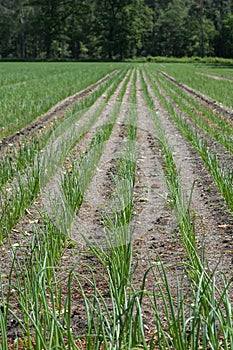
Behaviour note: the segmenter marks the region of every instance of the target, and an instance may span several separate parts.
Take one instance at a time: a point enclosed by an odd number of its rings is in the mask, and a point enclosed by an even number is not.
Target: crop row
[[[220,128],[215,129],[212,121],[212,128],[210,128],[208,122],[203,122],[199,112],[196,111],[192,108],[187,108],[187,106],[183,101],[183,96],[182,92],[179,99],[178,94],[174,94],[169,88],[168,90],[166,86],[158,77],[156,78],[154,74],[155,80],[151,82],[155,91],[163,104],[166,107],[174,121],[182,132],[192,144],[201,156],[218,187],[219,191],[227,203],[231,211],[233,210],[233,206],[232,197],[233,199],[232,184],[233,175],[231,167],[230,169],[227,163],[222,165],[222,159],[219,160],[216,152],[208,147],[207,139],[201,136],[201,132],[198,132],[197,125],[210,134],[210,136],[214,136],[216,140],[232,152],[232,137],[227,135],[232,134],[229,123],[220,134]],[[195,123],[193,126],[186,118],[183,118],[181,114],[178,114],[170,101],[166,98],[164,93],[159,89],[163,89],[168,95],[170,99],[178,105],[181,111],[183,110]],[[221,117],[211,115],[217,125],[222,123]]]
[[[23,260],[24,252],[22,252],[22,257],[23,263],[14,262],[13,270],[17,265],[17,276],[15,288],[18,292],[23,315],[23,322],[19,320],[17,314],[12,315],[19,321],[22,328],[28,339],[27,346],[30,346],[31,342],[29,335],[35,327],[37,331],[35,340],[37,348],[51,346],[55,343],[60,345],[61,337],[60,339],[62,329],[58,322],[54,327],[54,315],[46,303],[47,297],[48,287],[50,291],[49,296],[52,296],[52,287],[40,283],[45,279],[49,284],[53,267],[59,255],[59,250],[64,244],[61,234],[54,235],[54,230],[49,221],[46,225],[46,218],[45,223],[44,233],[40,232],[40,238],[35,238],[30,245],[32,250],[30,261],[30,275],[23,273],[24,269],[29,270],[28,262]],[[79,164],[73,163],[72,166],[73,171],[72,176],[67,172],[62,181],[62,187],[67,186],[66,190],[71,190],[71,193],[65,191],[66,199],[69,203],[69,207],[74,211],[78,209],[88,183],[98,162],[98,158],[101,154],[104,142],[109,136],[120,105],[117,104],[111,118],[112,122],[102,127],[94,136],[88,148],[88,152],[87,156],[82,158]],[[42,305],[44,312],[48,317],[46,322],[43,322],[43,326],[41,329],[40,317],[36,310],[35,305]],[[42,263],[46,270],[43,279],[35,280],[37,272]],[[67,155],[66,150],[70,149],[70,144],[65,142],[64,146],[62,142],[62,150],[61,154]],[[49,343],[45,343],[45,334],[44,328],[49,330],[51,337]],[[48,249],[48,243],[52,243],[49,254],[41,255],[40,251]],[[27,310],[30,308],[33,304],[33,311],[37,318],[30,316]],[[8,304],[4,310],[4,319],[6,322],[8,312],[13,312],[8,310]],[[56,326],[59,327],[55,336],[53,331],[50,330]],[[32,294],[32,284],[39,294]],[[50,157],[50,162],[54,162],[56,169],[56,160]],[[57,301],[53,311],[57,310],[59,302]],[[111,95],[109,91],[105,100],[107,101]],[[95,120],[99,114],[94,112]],[[22,272],[24,277],[22,284],[21,277]],[[99,113],[104,106],[100,105]],[[124,95],[124,87],[120,96]],[[87,129],[90,129],[90,120]],[[4,347],[7,343],[5,337]],[[64,339],[61,343],[65,346]],[[119,76],[119,81],[123,77]],[[75,198],[79,199],[74,202]],[[77,135],[74,131],[73,135]],[[52,316],[51,323],[49,321]]]
[[[1,198],[0,238],[2,242],[3,235],[7,236],[10,231],[24,213],[27,208],[33,201],[49,180],[50,177],[56,172],[59,165],[63,163],[67,153],[76,143],[81,138],[86,134],[90,127],[98,118],[107,101],[113,93],[122,77],[120,73],[117,79],[112,79],[102,86],[85,100],[75,106],[61,122],[53,133],[44,134],[44,142],[40,138],[40,143],[32,142],[25,146],[22,153],[22,147],[13,154],[5,154],[1,162],[2,181]],[[86,106],[90,107],[99,97],[100,103],[98,109],[93,112],[91,116],[87,115],[84,119],[83,117],[87,111]],[[40,147],[46,140],[50,142],[42,151]],[[106,91],[106,100],[103,101],[100,97]],[[73,128],[73,123],[80,121],[76,128]],[[25,158],[25,154],[30,155],[29,159]],[[56,162],[51,160],[56,156]],[[56,141],[57,147],[53,146]]]
[[[181,183],[179,172],[176,167],[172,151],[169,147],[169,142],[164,135],[164,132],[155,111],[154,102],[152,97],[147,90],[147,86],[144,82],[144,92],[147,97],[148,103],[153,112],[158,132],[158,138],[163,151],[165,166],[165,174],[167,186],[173,199],[171,203],[174,206],[180,233],[189,261],[186,267],[191,280],[191,288],[194,292],[192,304],[193,306],[190,311],[190,319],[185,318],[186,313],[184,308],[185,296],[178,293],[178,300],[179,306],[177,311],[173,304],[172,295],[163,265],[159,272],[164,282],[167,294],[165,295],[161,287],[159,291],[163,296],[165,312],[169,326],[174,332],[173,336],[175,349],[187,349],[185,348],[197,349],[200,335],[203,335],[202,344],[203,348],[208,348],[208,343],[214,349],[218,349],[221,341],[221,335],[229,321],[230,329],[232,329],[231,309],[231,303],[228,292],[225,294],[231,281],[224,281],[223,289],[219,289],[215,282],[215,276],[210,276],[205,267],[205,262],[198,253],[196,238],[195,222],[191,214],[191,196],[190,201],[186,202]],[[168,110],[171,117],[177,124],[180,128],[181,123],[181,119],[174,111],[171,103],[166,100],[160,89],[151,78],[151,76],[146,72],[147,80],[158,97]],[[159,327],[160,325],[161,336],[164,342],[163,344],[169,348],[168,344],[166,343],[167,337],[162,328],[161,320],[157,314]],[[226,337],[229,337],[224,344],[222,348],[227,349],[232,344],[231,331],[227,332]],[[188,342],[181,325],[185,325],[189,324],[190,334],[190,343]],[[231,192],[232,177],[230,184],[226,178],[222,178],[222,182],[227,189],[227,193]],[[214,163],[209,169],[217,168],[216,172],[221,171]],[[208,165],[214,157],[209,153]],[[219,303],[217,300],[223,301],[223,304]],[[186,131],[188,128],[187,123],[185,129]],[[203,152],[205,154],[206,148]]]

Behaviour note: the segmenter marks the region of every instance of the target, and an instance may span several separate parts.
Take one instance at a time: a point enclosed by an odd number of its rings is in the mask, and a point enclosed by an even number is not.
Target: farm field
[[[233,107],[233,91],[232,87],[233,81],[233,71],[232,66],[224,66],[221,68],[217,65],[189,64],[191,65],[183,64],[164,64],[160,70],[164,71],[175,78],[178,82],[186,84],[190,87],[210,97],[220,103],[232,109]]]
[[[1,66],[1,95],[0,192],[0,349],[101,349],[188,349],[233,349],[232,281],[233,253],[233,119],[231,70],[227,75],[225,69],[216,68],[217,75],[230,79],[215,79],[205,74],[213,74],[209,67],[179,64],[77,64],[22,64]],[[40,103],[32,114],[28,112],[38,99]]]
[[[44,113],[54,105],[65,98],[78,92],[86,88],[108,73],[114,71],[114,64],[105,65],[101,63],[90,64],[86,63],[79,64],[67,63],[0,63],[0,138],[8,136],[12,133],[32,122],[38,116]]]

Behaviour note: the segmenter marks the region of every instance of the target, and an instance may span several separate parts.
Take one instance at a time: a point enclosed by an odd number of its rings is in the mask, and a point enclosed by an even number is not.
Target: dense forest
[[[173,56],[177,57],[190,56],[215,56],[229,58],[233,58],[233,0],[0,0],[0,58],[43,59],[79,59],[83,60],[94,59],[113,59],[120,60],[130,58],[148,56]]]

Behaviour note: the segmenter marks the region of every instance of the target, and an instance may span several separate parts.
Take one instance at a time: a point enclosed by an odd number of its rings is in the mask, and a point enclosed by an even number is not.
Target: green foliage
[[[225,41],[224,45],[225,49],[225,56],[228,57],[233,57],[233,14],[228,13],[230,14],[228,16],[223,22],[223,34]]]
[[[9,0],[0,2],[0,57],[10,59],[68,59],[91,60],[114,59],[119,60],[141,56],[173,56],[177,57],[186,56],[209,56],[232,57],[232,0],[202,0],[198,1],[192,0],[168,0],[164,1],[146,0],[97,0],[93,1],[89,0],[52,0]]]

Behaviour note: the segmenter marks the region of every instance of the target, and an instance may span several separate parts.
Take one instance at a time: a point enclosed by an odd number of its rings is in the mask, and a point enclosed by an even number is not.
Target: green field
[[[0,350],[22,349],[129,350],[164,350],[233,349],[232,278],[233,176],[233,134],[232,121],[233,81],[220,78],[232,78],[232,69],[204,65],[164,63],[131,64],[127,63],[0,63],[0,286]],[[48,121],[39,117],[60,101],[98,82],[96,86],[77,99],[52,112]],[[208,102],[183,88],[180,82],[209,98]],[[21,130],[37,119],[41,123],[38,128]],[[216,107],[214,100],[228,108],[228,113],[220,106]],[[216,74],[218,79],[199,73]]]
[[[175,78],[179,82],[186,84],[192,88],[208,96],[222,104],[227,106],[232,109],[233,107],[233,81],[228,81],[221,79],[222,77],[233,78],[233,68],[230,68],[227,66],[220,68],[217,64],[216,66],[212,65],[194,64],[165,64],[161,67],[160,65],[159,70],[164,71]],[[216,76],[220,79],[214,79],[214,77],[203,75],[210,73]]]
[[[25,126],[60,101],[65,98],[76,93],[94,83],[108,73],[112,72],[116,68],[114,64],[109,64],[95,63],[96,64],[85,63],[0,63],[0,138],[7,136]]]

